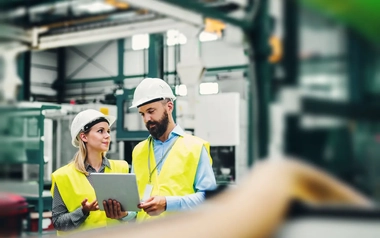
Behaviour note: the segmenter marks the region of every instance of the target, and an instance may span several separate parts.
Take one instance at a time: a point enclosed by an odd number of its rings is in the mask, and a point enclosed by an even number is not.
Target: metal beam
[[[49,36],[44,36],[40,37],[40,41],[36,47],[36,49],[45,49],[76,45],[84,44],[88,44],[102,41],[111,40],[129,37],[137,34],[156,33],[164,32],[170,29],[177,28],[181,28],[186,26],[186,23],[180,22],[174,19],[163,18],[160,19],[116,26],[102,28],[98,29],[86,30],[78,32],[69,33],[53,35]]]
[[[164,42],[163,44],[164,38],[162,34],[151,34],[150,37],[150,43],[148,51],[148,77],[159,78],[163,79],[164,72],[163,71],[164,51],[163,53]]]
[[[64,82],[67,84],[79,84],[84,83],[97,82],[108,81],[115,80],[115,77],[104,77],[100,78],[96,78],[80,79],[68,79]]]
[[[57,92],[57,103],[63,103],[65,99],[65,87],[65,82],[66,76],[65,78],[66,70],[66,49],[64,48],[59,48],[56,53],[57,55],[57,73],[56,86],[55,88]]]
[[[143,0],[145,1],[137,0],[126,0],[126,2],[134,6],[153,11],[179,20],[195,26],[203,26],[204,23],[202,15],[197,12],[193,12],[188,10],[184,8],[176,2],[187,2],[185,1],[174,1],[174,3],[165,3],[171,1],[162,2],[164,1],[150,0]]]
[[[32,38],[31,33],[21,28],[5,24],[0,24],[0,39],[14,40],[17,41],[24,43],[30,43],[32,42]]]
[[[300,18],[299,10],[299,6],[296,0],[288,0],[283,3],[284,8],[283,12],[284,16],[284,26],[283,24],[284,30],[284,57],[283,64],[285,71],[285,77],[284,84],[290,86],[294,86],[298,84],[299,62],[298,58],[299,56],[299,16]]]
[[[203,17],[204,16],[220,20],[224,22],[244,29],[248,29],[252,28],[253,22],[249,22],[244,19],[240,19],[224,13],[207,6],[204,4],[193,1],[187,1],[181,0],[183,1],[173,0],[165,0],[165,6],[169,7],[177,10],[166,12],[165,9],[159,8],[155,8],[159,1],[155,0],[149,0],[151,3],[149,9],[184,21],[188,23],[190,19],[186,19],[189,13],[197,14],[193,17],[197,19],[194,22],[195,26],[203,26],[203,19],[201,24],[195,24],[195,23],[199,22],[199,16]],[[143,1],[136,0],[132,0],[132,2],[149,2],[145,0]],[[133,4],[128,0],[129,3]]]
[[[125,44],[125,40],[123,39],[119,39],[117,42],[117,52],[118,70],[118,74],[114,81],[116,84],[123,85],[124,77],[124,60]]]
[[[261,0],[255,21],[254,28],[245,32],[246,36],[249,41],[249,73],[250,77],[249,88],[248,115],[248,158],[248,166],[251,166],[255,160],[266,156],[268,152],[269,132],[269,114],[268,110],[269,100],[269,84],[271,79],[270,74],[270,68],[268,59],[270,51],[268,43],[269,41],[269,29],[268,0]]]
[[[22,100],[29,101],[31,94],[31,80],[30,76],[31,62],[31,53],[32,52],[28,51],[21,54],[20,54],[17,60],[18,65],[17,69],[19,77],[21,78],[23,83],[22,84],[21,89],[19,93],[19,99]]]
[[[30,7],[37,6],[41,6],[45,4],[53,5],[54,4],[60,3],[60,2],[69,4],[71,3],[66,0],[39,0],[35,1],[25,0],[14,0],[10,1],[0,1],[0,9],[4,10],[6,9],[10,9],[14,8],[27,6]]]
[[[205,74],[207,76],[213,76],[218,74],[219,73],[231,72],[243,70],[245,71],[248,67],[247,65],[238,65],[234,66],[229,66],[219,67],[207,68]],[[96,78],[78,79],[74,79],[66,80],[66,84],[76,84],[80,83],[99,82],[104,81],[117,80],[114,82],[120,82],[119,77],[119,76],[115,77],[108,77]],[[125,75],[121,76],[122,80],[130,78],[142,78],[146,76],[145,74],[137,74],[133,75]],[[171,71],[169,72],[164,72],[163,75],[176,75],[176,71]],[[119,62],[119,66],[121,64],[120,60]],[[120,50],[119,53],[120,55]]]

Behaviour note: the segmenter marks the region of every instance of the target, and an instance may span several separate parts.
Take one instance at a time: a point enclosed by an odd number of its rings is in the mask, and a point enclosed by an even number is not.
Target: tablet
[[[142,210],[137,207],[140,201],[135,174],[119,173],[91,173],[91,177],[92,185],[95,191],[100,210],[104,211],[103,202],[104,200],[113,199],[117,200],[122,205],[122,210],[131,211],[138,211]]]

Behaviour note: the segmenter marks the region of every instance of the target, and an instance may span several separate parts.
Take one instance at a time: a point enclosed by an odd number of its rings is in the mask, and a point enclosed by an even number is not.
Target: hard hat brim
[[[146,100],[140,101],[136,103],[132,104],[132,106],[128,107],[131,109],[140,107],[144,105],[145,105],[159,101],[166,99],[164,98],[168,98],[170,97],[162,97],[153,99],[149,100]],[[171,97],[169,98],[174,101],[177,98],[175,97]]]

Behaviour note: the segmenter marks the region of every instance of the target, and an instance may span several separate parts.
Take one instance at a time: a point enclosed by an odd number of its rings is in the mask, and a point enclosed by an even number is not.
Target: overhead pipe
[[[130,37],[137,34],[154,33],[164,32],[170,29],[175,28],[181,28],[185,27],[186,23],[179,22],[173,19],[167,19],[163,18],[158,20],[141,22],[136,23],[97,29],[55,35],[49,36],[44,36],[40,37],[36,49],[40,50],[74,45],[85,44],[114,39]],[[88,37],[89,35],[94,37]]]
[[[9,40],[13,41],[18,41],[24,43],[31,43],[32,41],[31,33],[21,28],[6,24],[0,24],[0,38]]]

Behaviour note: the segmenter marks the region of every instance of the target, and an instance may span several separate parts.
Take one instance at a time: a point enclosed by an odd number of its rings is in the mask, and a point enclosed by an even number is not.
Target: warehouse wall
[[[53,82],[57,79],[57,55],[54,49],[49,51],[45,51],[33,52],[31,54],[31,63],[30,74],[31,86],[30,90],[32,95],[39,95],[39,97],[47,99],[52,98],[54,99],[57,93],[52,87]]]
[[[67,60],[66,61],[66,80],[71,82],[67,87],[67,100],[77,97],[85,99],[94,99],[97,95],[102,94],[107,90],[111,90],[114,86],[112,80],[107,80],[99,82],[74,83],[75,80],[106,78],[111,78],[117,75],[118,56],[117,41],[111,41],[109,42],[102,42],[89,45],[70,47],[66,49]],[[201,44],[201,57],[204,63],[207,68],[241,65],[248,64],[242,47],[234,47],[229,45],[223,41],[219,40],[211,42],[205,42]],[[131,38],[125,39],[124,64],[124,76],[130,77],[137,74],[137,78],[128,78],[124,80],[125,87],[133,87],[137,85],[142,76],[147,74],[148,68],[148,50],[135,50],[131,49]],[[174,72],[176,60],[174,46],[168,46],[165,50],[165,71]],[[104,48],[102,52],[97,54],[101,49]],[[182,44],[181,48],[187,46]]]
[[[92,78],[108,77],[117,75],[117,56],[116,58],[117,46],[116,41],[107,41],[105,42],[101,42],[94,44],[75,46],[66,48],[66,79],[69,80],[73,79]]]
[[[109,41],[86,45],[79,45],[66,48],[66,78],[67,82],[66,89],[66,101],[76,98],[87,100],[95,100],[101,95],[111,91],[116,87],[112,81],[113,77],[117,76],[118,72],[118,53],[117,40]],[[343,27],[335,25],[325,28],[330,23],[325,20],[321,21],[321,17],[316,18],[306,10],[300,18],[301,27],[300,34],[300,55],[306,55],[313,54],[326,56],[343,54],[345,46],[343,42],[345,33]],[[221,40],[206,42],[200,43],[200,54],[203,62],[207,68],[224,67],[243,65],[247,63],[247,59],[244,53],[243,43],[240,47],[233,46]],[[51,85],[57,77],[57,59],[55,51],[47,51],[45,52],[33,52],[32,57],[32,94],[43,94],[53,96],[57,94],[52,88],[51,90]],[[127,78],[123,81],[126,87],[133,87],[147,74],[148,66],[148,50],[132,50],[132,38],[126,38],[124,49],[124,74]],[[274,33],[281,38],[283,37],[283,27],[282,0],[270,0],[270,13],[275,18],[276,22]],[[165,50],[165,61],[164,66],[166,72],[174,72],[177,59],[176,59],[174,46],[168,46]],[[75,83],[75,80],[82,80],[87,79],[91,80],[100,79],[96,82]],[[210,76],[204,80],[211,81],[215,81],[218,77]],[[228,80],[223,80],[223,87],[228,90]],[[170,81],[174,81],[174,75],[168,76]],[[236,87],[235,83],[231,80],[230,85]],[[180,45],[182,49],[188,45]]]

